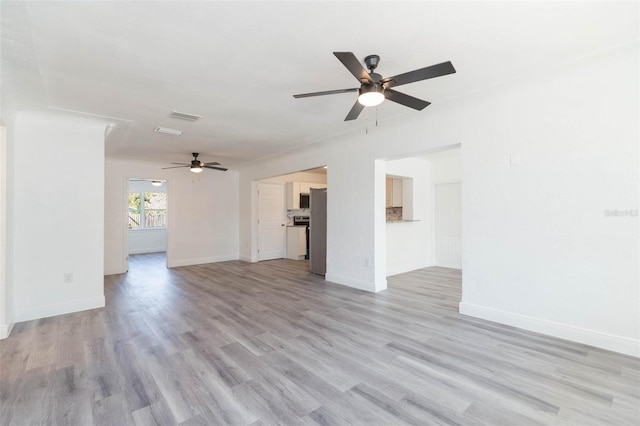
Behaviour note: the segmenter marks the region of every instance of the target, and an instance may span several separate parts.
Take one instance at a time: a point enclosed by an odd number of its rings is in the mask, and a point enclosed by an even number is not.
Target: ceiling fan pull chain
[[[378,127],[378,107],[376,107],[376,111],[375,126]]]
[[[365,129],[365,134],[369,135],[368,134],[368,126],[369,122],[368,117],[368,112],[369,108],[365,108],[365,120],[366,124]]]

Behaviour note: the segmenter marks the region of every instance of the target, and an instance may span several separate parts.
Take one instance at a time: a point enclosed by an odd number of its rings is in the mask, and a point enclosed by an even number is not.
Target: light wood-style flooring
[[[277,260],[252,264],[239,261],[166,269],[163,254],[131,256],[130,273],[105,277],[106,308],[16,324],[10,337],[0,342],[0,424],[197,425],[247,424],[368,425],[640,425],[640,361],[633,358],[460,315],[457,311],[461,290],[461,272],[442,268],[429,268],[389,278],[389,290],[374,295],[331,284],[309,273],[306,261]]]

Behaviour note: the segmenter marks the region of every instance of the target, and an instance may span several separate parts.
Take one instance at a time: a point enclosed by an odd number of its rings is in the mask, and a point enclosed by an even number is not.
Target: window
[[[167,194],[154,192],[130,192],[128,196],[128,229],[165,228],[167,223]]]

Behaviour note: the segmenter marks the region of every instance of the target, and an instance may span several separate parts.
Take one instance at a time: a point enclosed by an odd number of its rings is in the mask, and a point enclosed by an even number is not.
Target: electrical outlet
[[[69,272],[65,272],[63,275],[63,281],[66,285],[67,284],[73,283],[74,277],[73,278],[73,273]]]

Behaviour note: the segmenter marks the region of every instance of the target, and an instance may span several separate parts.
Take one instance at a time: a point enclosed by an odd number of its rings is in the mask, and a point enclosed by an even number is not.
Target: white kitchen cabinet
[[[291,226],[287,228],[287,237],[286,258],[296,260],[301,260],[305,258],[306,252],[306,226]]]
[[[393,180],[392,203],[392,207],[403,207],[403,179],[394,178]]]
[[[386,177],[386,207],[403,207],[403,179],[398,178],[394,178]]]
[[[287,208],[288,210],[295,209],[300,209],[300,182],[290,182],[286,184],[286,194]]]

